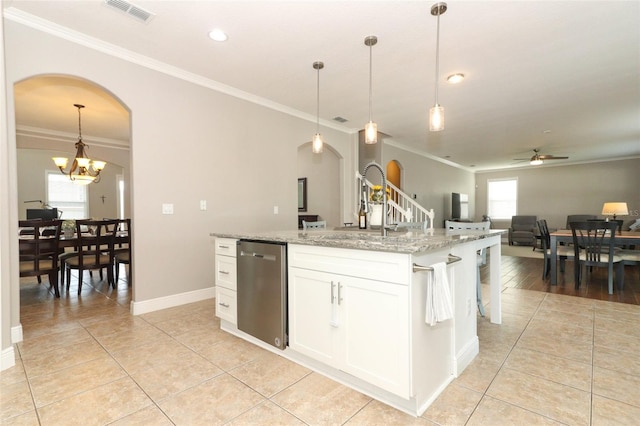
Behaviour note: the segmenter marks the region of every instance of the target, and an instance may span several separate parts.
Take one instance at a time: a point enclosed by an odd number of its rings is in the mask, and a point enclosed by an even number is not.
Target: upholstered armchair
[[[533,246],[535,241],[534,235],[537,224],[537,216],[518,215],[520,216],[512,216],[512,222],[508,234],[509,245],[518,244]]]

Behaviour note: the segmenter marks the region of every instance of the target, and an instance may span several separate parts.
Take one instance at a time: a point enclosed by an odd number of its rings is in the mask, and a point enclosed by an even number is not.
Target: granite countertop
[[[360,230],[356,228],[339,228],[335,230],[291,231],[279,231],[259,233],[245,233],[239,232],[233,233],[213,232],[209,235],[213,237],[280,242],[295,244],[389,252],[402,253],[417,253],[430,251],[471,241],[503,234],[508,231],[503,229],[479,230],[453,230],[437,229],[425,231],[390,231],[387,237],[380,236],[380,230]]]

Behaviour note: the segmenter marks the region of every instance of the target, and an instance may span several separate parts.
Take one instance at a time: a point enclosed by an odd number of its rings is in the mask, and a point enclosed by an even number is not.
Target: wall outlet
[[[162,204],[162,214],[169,215],[175,214],[174,213],[174,205],[169,203],[166,203]]]
[[[200,200],[200,210],[203,211],[207,210],[207,201],[205,200]]]
[[[274,206],[273,209],[273,214],[275,215],[279,214],[279,208],[278,206]]]
[[[469,297],[467,300],[467,316],[470,316],[471,314],[471,300]]]

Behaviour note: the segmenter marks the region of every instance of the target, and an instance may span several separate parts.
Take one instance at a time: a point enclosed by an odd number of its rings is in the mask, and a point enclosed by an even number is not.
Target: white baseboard
[[[456,354],[454,362],[454,376],[458,377],[464,370],[473,360],[477,356],[479,352],[479,340],[477,336],[472,339]]]
[[[0,371],[2,371],[15,366],[15,353],[14,348],[15,347],[11,346],[2,351],[0,355]]]
[[[23,341],[23,331],[22,326],[20,323],[19,325],[11,328],[11,336],[12,344],[15,344]]]
[[[130,311],[132,315],[139,315],[164,309],[209,299],[215,298],[215,287],[210,287],[204,289],[162,297],[154,299],[138,302],[132,301],[130,307]]]

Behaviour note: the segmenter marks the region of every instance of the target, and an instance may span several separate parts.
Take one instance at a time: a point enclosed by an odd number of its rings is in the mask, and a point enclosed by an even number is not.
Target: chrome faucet
[[[372,167],[376,169],[380,172],[382,179],[383,204],[382,215],[381,232],[381,236],[387,236],[386,220],[387,216],[387,200],[386,181],[385,174],[381,166],[375,162],[371,162],[366,165],[362,174],[363,181],[365,180],[368,169]],[[366,206],[366,199],[365,204]]]

